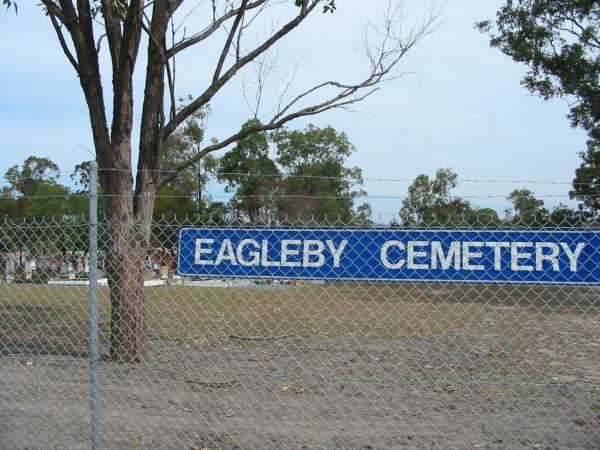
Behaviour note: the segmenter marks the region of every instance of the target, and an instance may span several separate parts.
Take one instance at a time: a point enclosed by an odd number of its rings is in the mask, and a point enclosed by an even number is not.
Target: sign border
[[[240,275],[230,276],[210,274],[205,275],[182,273],[180,269],[180,261],[181,255],[180,246],[182,233],[189,230],[207,229],[217,231],[235,230],[244,231],[276,231],[289,230],[300,231],[304,230],[315,231],[331,231],[344,232],[357,230],[366,231],[370,230],[377,231],[420,231],[424,232],[433,231],[445,232],[468,231],[482,231],[496,232],[501,231],[510,232],[533,233],[539,232],[556,233],[579,234],[583,232],[600,233],[600,228],[577,230],[570,228],[563,229],[557,228],[550,229],[540,228],[533,229],[495,228],[418,228],[378,228],[332,227],[298,228],[293,226],[276,228],[270,227],[193,227],[188,226],[179,228],[178,233],[177,276],[215,279],[249,279],[262,280],[266,279],[283,280],[307,280],[337,282],[354,282],[375,283],[379,282],[394,283],[417,283],[421,282],[428,283],[449,284],[528,285],[594,286],[600,286],[600,281],[575,282],[571,281],[546,281],[490,280],[485,279],[477,280],[444,280],[424,278],[404,278],[400,279],[392,278],[362,278],[342,277],[338,278],[298,276],[294,277],[274,275],[270,276],[262,276]]]

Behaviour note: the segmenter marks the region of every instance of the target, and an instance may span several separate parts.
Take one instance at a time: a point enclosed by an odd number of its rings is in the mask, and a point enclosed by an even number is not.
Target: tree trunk
[[[106,271],[109,283],[111,302],[111,317],[110,356],[113,361],[122,363],[139,362],[144,358],[146,351],[146,336],[145,303],[143,277],[148,247],[150,222],[134,215],[134,207],[132,179],[130,164],[130,143],[124,140],[120,145],[113,146],[109,153],[110,157],[105,167],[119,169],[101,171],[101,180],[105,194],[105,203],[108,223],[107,227],[108,237],[106,261]]]
[[[150,246],[151,229],[157,181],[159,177],[161,147],[163,136],[164,110],[165,35],[168,21],[168,0],[154,0],[150,37],[148,47],[148,62],[142,112],[138,161],[134,193],[131,169],[131,141],[133,98],[131,71],[119,78],[115,87],[122,87],[120,98],[115,97],[115,114],[112,127],[113,161],[107,162],[106,167],[127,168],[123,171],[117,171],[105,188],[107,192],[116,194],[107,198],[109,218],[109,231],[110,241],[108,257],[110,270],[108,274],[111,293],[111,360],[118,362],[139,362],[145,357],[147,344],[145,312],[144,281],[145,262]],[[135,53],[130,57],[135,61]]]
[[[112,360],[116,362],[139,362],[145,357],[147,336],[146,338],[145,301],[143,284],[144,280],[143,275],[147,252],[147,246],[142,227],[132,221],[128,223],[114,222],[108,224],[109,242],[107,259],[108,263],[107,272],[111,296],[111,326],[110,355]]]

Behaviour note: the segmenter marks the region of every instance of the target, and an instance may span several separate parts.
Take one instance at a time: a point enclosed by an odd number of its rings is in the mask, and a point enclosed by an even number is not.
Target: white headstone
[[[14,279],[15,265],[15,259],[13,254],[12,253],[8,253],[6,257],[5,270],[5,277],[7,282],[13,281]]]
[[[31,280],[33,271],[32,264],[29,258],[26,258],[24,264],[25,279],[27,280]]]

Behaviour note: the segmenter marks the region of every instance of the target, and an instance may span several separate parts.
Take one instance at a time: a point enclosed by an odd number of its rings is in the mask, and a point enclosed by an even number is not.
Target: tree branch
[[[226,58],[237,30],[244,15],[248,0],[242,0],[241,4],[231,29],[229,33],[221,54],[216,68],[213,77],[212,81],[214,84],[218,80],[220,75]]]
[[[79,76],[80,72],[79,65],[77,61],[68,46],[63,33],[60,25],[55,14],[48,9],[48,14],[62,49],[67,58]]]
[[[144,0],[132,0],[129,4],[123,25],[123,34],[120,40],[120,46],[114,50],[114,55],[119,57],[117,61],[113,60],[113,117],[111,134],[113,142],[117,142],[123,139],[128,139],[131,133],[133,114],[132,78],[142,32]]]
[[[62,22],[64,22],[63,17],[63,13],[60,6],[55,3],[51,0],[41,0],[42,4],[45,6],[47,11],[52,14],[56,17]]]
[[[158,184],[159,189],[178,177],[180,172],[196,163],[208,154],[221,149],[250,135],[255,133],[275,130],[281,128],[287,123],[297,118],[316,115],[331,109],[344,107],[350,104],[356,103],[361,101],[375,92],[379,88],[375,88],[359,97],[341,102],[330,101],[301,110],[281,118],[274,122],[272,121],[266,124],[246,128],[237,133],[230,136],[222,141],[205,147],[192,158],[177,166],[166,177],[162,178]]]
[[[398,11],[388,10],[382,28],[374,30],[381,41],[377,47],[368,43],[368,32],[365,32],[365,50],[370,66],[370,71],[362,81],[355,83],[344,83],[333,81],[321,83],[301,93],[290,100],[282,109],[280,106],[269,122],[245,128],[221,141],[213,143],[203,148],[195,156],[175,167],[173,172],[163,177],[159,183],[159,188],[177,178],[179,172],[194,164],[208,154],[221,149],[254,133],[270,131],[280,128],[289,122],[298,118],[316,115],[334,109],[349,109],[349,106],[361,102],[377,91],[382,83],[400,77],[403,73],[395,76],[392,71],[396,68],[403,57],[424,37],[431,33],[437,20],[439,12],[434,12],[418,26],[411,29],[404,38],[394,28],[398,21],[395,17]],[[189,113],[195,111],[202,102],[214,94],[212,85],[207,91],[178,113],[168,126],[171,132]],[[252,52],[240,59],[241,64],[234,64],[229,71],[236,71],[244,64],[260,55],[274,43],[285,29],[289,28],[290,24],[286,24],[283,28]],[[338,91],[323,100],[304,107],[297,107],[302,101],[325,88],[334,88]],[[291,22],[297,24],[313,9],[317,2],[310,5],[305,1],[299,16]],[[218,82],[228,74],[229,70]]]
[[[169,58],[173,56],[177,53],[206,39],[212,35],[216,31],[228,20],[237,16],[240,12],[241,8],[237,8],[229,11],[220,17],[214,20],[212,24],[204,30],[179,42],[169,49],[167,51],[167,57]],[[269,1],[270,0],[257,0],[247,4],[244,11],[247,11],[256,8]]]
[[[218,91],[242,68],[247,64],[263,53],[298,26],[315,8],[318,4],[320,0],[314,0],[310,6],[302,8],[300,13],[293,19],[280,28],[277,32],[252,51],[238,60],[219,78],[210,85],[203,93],[184,108],[181,109],[175,116],[165,127],[164,139],[165,139],[188,117],[211,100]]]
[[[122,40],[121,19],[119,14],[115,7],[114,2],[110,0],[102,0],[101,5],[109,47],[113,68],[113,73],[117,73],[119,69],[118,64],[120,57],[120,48],[122,44]]]

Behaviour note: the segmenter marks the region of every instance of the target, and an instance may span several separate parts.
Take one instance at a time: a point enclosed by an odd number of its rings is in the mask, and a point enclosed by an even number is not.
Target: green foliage
[[[362,173],[359,167],[346,167],[346,160],[356,149],[350,142],[346,134],[329,127],[320,128],[309,124],[304,131],[279,130],[272,135],[272,140],[276,146],[277,162],[281,168],[283,176],[282,190],[286,195],[306,197],[286,199],[278,205],[281,211],[291,217],[299,216],[305,220],[313,218],[319,222],[327,218],[348,223],[354,218],[353,203],[356,197],[365,194],[359,187],[363,185]],[[363,221],[367,220],[366,214],[369,210],[364,204],[360,213]]]
[[[86,161],[75,166],[73,173],[70,176],[71,180],[77,185],[81,187],[77,192],[83,193],[89,191],[89,178],[90,162]]]
[[[571,208],[563,204],[560,204],[550,211],[550,221],[554,226],[565,227],[579,227],[587,224],[590,218],[589,214],[582,210],[578,211]]]
[[[36,191],[36,197],[27,199],[25,218],[50,218],[61,219],[69,213],[67,207],[68,203],[67,200],[70,193],[68,188],[58,184],[48,183],[38,184]]]
[[[372,214],[372,206],[368,203],[364,203],[358,206],[355,213],[353,215],[353,223],[358,226],[368,227],[373,225]]]
[[[36,219],[79,220],[78,218],[88,215],[89,207],[87,192],[89,163],[83,163],[76,166],[75,172],[71,175],[71,179],[76,180],[85,188],[73,192],[67,187],[58,183],[60,169],[51,159],[29,156],[20,167],[14,166],[8,169],[5,176],[11,186],[2,188],[0,195],[0,218],[9,218],[16,221]],[[103,202],[99,201],[99,214],[103,214]]]
[[[177,188],[177,187],[166,186],[159,190],[157,197],[155,201],[154,214],[155,219],[158,220],[163,218],[167,220],[172,220],[177,217],[182,218],[194,213],[197,209],[192,197],[187,193]]]
[[[498,13],[495,30],[489,21],[478,24],[479,28],[491,34],[491,44],[518,62],[528,65],[528,70],[522,82],[529,91],[546,99],[567,96],[576,96],[577,102],[571,109],[571,118],[574,126],[579,126],[587,130],[595,128],[599,122],[600,114],[600,4],[595,0],[508,0]]]
[[[363,224],[370,223],[371,208],[366,203],[357,210],[353,210],[353,200],[363,192],[353,189],[363,183],[360,169],[356,167],[346,167],[346,160],[356,150],[344,133],[339,133],[331,127],[320,128],[310,124],[305,130],[290,131],[285,129],[274,132],[270,137],[265,133],[255,133],[242,140],[220,159],[218,180],[227,183],[226,190],[235,193],[231,203],[235,212],[251,221],[268,222],[280,221],[284,219],[322,222],[327,218],[332,221],[339,220],[347,224],[353,222]],[[257,119],[252,119],[245,124],[243,129],[257,125]],[[270,156],[269,137],[275,148],[275,159]]]
[[[76,217],[87,216],[89,212],[89,203],[88,199],[89,185],[89,178],[90,162],[86,161],[76,165],[73,172],[70,176],[70,178],[79,188],[72,192],[67,201],[68,203],[68,207],[69,215]],[[101,185],[97,185],[97,192],[99,197],[97,210],[99,217],[103,217],[105,209],[105,203],[102,198],[103,194]]]
[[[570,194],[574,197],[579,199],[588,209],[596,214],[600,213],[600,140],[590,139],[587,146],[587,151],[580,154],[582,161],[581,165],[576,171],[575,177],[573,181],[573,189]]]
[[[590,214],[582,209],[576,210],[562,203],[550,210],[544,207],[544,203],[542,199],[537,199],[530,190],[524,188],[512,191],[507,198],[512,204],[512,209],[507,210],[506,223],[510,225],[532,227],[576,227],[583,226],[588,223],[591,218]]]
[[[544,206],[544,201],[536,198],[533,192],[525,188],[513,190],[507,198],[513,205],[512,210],[507,210],[507,218],[511,224],[521,226],[543,226],[549,222],[549,212]]]
[[[20,209],[20,205],[14,194],[9,187],[2,187],[0,190],[0,219],[9,218],[20,220],[24,217]]]
[[[501,223],[496,211],[488,208],[481,209],[473,207],[468,201],[451,195],[451,190],[457,186],[457,175],[450,169],[438,169],[435,178],[431,179],[425,174],[419,175],[409,187],[407,197],[403,200],[399,215],[403,226],[410,227],[455,226],[465,226],[469,225],[480,226],[495,226]]]
[[[208,224],[213,226],[220,225],[225,225],[227,222],[227,218],[230,212],[230,209],[228,205],[222,202],[217,202],[213,201],[205,204],[200,215],[196,217],[196,221],[200,224],[204,225]]]
[[[529,69],[521,82],[528,91],[545,99],[556,98],[567,98],[571,105],[569,117],[573,126],[586,130],[590,136],[587,153],[582,153],[583,162],[574,179],[574,189],[571,194],[583,201],[584,205],[595,211],[599,210],[599,202],[585,197],[597,194],[600,188],[600,165],[597,154],[600,150],[600,3],[596,0],[508,0],[498,12],[495,24],[487,20],[478,24],[479,29],[491,36],[491,44],[518,62],[524,63]],[[592,183],[587,188],[583,183]]]
[[[470,214],[467,221],[471,224],[477,226],[501,226],[501,220],[497,213],[494,209],[490,208],[475,208],[468,214]]]
[[[50,159],[33,156],[29,156],[23,163],[21,167],[17,165],[9,168],[5,175],[10,187],[4,190],[4,195],[8,197],[3,199],[3,204],[0,208],[0,212],[16,220],[49,217],[61,218],[69,212],[67,206],[67,199],[70,193],[68,188],[57,183],[60,173],[59,167]]]
[[[24,162],[21,169],[18,164],[8,169],[5,176],[9,183],[13,192],[17,192],[23,195],[30,196],[38,195],[39,187],[46,184],[55,184],[60,175],[59,166],[47,158],[33,156],[29,156]]]
[[[267,133],[254,133],[239,141],[234,148],[226,153],[220,158],[218,179],[226,184],[226,191],[235,193],[231,203],[235,210],[244,215],[253,222],[269,220],[270,213],[272,206],[268,199],[277,189],[279,171],[276,164],[269,156],[269,143]],[[259,123],[257,119],[251,119],[243,125],[242,130],[255,126]]]
[[[202,148],[202,144],[205,138],[206,119],[210,109],[206,107],[193,114],[168,138],[163,147],[161,158],[161,166],[164,171],[176,170],[179,165],[197,156]],[[216,158],[211,155],[205,155],[194,164],[180,172],[175,180],[169,183],[166,190],[161,191],[158,195],[167,195],[164,193],[171,192],[189,196],[192,203],[187,205],[191,207],[184,214],[201,214],[209,199],[204,199],[204,192],[207,184],[213,175],[217,165]],[[166,206],[166,201],[159,201],[155,207],[155,214],[169,216],[173,213]],[[175,200],[179,205],[175,210],[183,206],[183,202]],[[184,107],[186,103],[182,102],[180,108]]]

